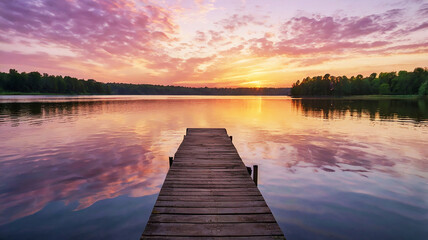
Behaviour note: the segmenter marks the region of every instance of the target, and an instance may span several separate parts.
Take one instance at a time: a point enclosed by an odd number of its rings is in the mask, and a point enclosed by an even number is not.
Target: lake
[[[0,96],[0,239],[138,239],[143,231],[169,167],[168,157],[173,156],[189,127],[219,127],[226,128],[246,166],[259,165],[259,187],[287,239],[428,239],[428,100],[398,100],[293,99],[288,97],[228,96],[10,96]]]

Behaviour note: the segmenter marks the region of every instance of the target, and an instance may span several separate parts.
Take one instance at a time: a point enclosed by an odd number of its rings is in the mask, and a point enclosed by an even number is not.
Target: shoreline
[[[26,96],[24,95],[33,96],[40,96],[44,95],[53,96],[287,96],[293,99],[331,99],[354,100],[382,100],[401,99],[406,100],[428,99],[427,95],[422,96],[418,95],[362,95],[340,96],[303,96],[281,95],[274,95],[262,94],[258,95],[250,94],[218,94],[220,95],[212,94],[75,94],[53,93],[43,93],[33,92],[29,93],[21,92],[0,92],[0,96]]]
[[[22,96],[26,95],[33,96],[41,95],[62,96],[286,96],[291,97],[291,95],[287,95],[283,94],[283,95],[274,94],[268,95],[270,94],[261,94],[257,95],[253,94],[75,94],[53,93],[34,93],[14,92],[0,92],[0,96]]]
[[[291,98],[296,99],[332,99],[353,100],[388,100],[397,99],[410,100],[423,99],[427,99],[428,97],[427,95],[423,96],[417,95],[352,95],[350,96],[291,96]]]

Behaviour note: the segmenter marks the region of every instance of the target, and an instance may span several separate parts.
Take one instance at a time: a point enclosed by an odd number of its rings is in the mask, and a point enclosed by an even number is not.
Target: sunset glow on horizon
[[[166,0],[159,1],[141,0],[16,0],[12,1],[0,1],[0,71],[7,71],[11,68],[26,72],[35,71],[107,82],[190,86],[195,87],[290,87],[295,81],[308,76],[329,74],[334,75],[368,75],[373,72],[411,70],[417,67],[428,67],[428,2],[424,0],[389,0],[369,1],[331,0],[319,1],[313,0],[291,1],[268,0],[264,1],[250,0]]]

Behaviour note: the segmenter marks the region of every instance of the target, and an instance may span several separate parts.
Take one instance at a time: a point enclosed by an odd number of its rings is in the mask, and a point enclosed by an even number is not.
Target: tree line
[[[194,87],[170,86],[159,85],[139,84],[111,83],[107,83],[107,84],[111,90],[112,94],[121,95],[187,95],[290,95],[290,88],[214,88],[202,87],[198,88]]]
[[[65,94],[105,94],[128,95],[290,95],[290,88],[211,88],[205,87],[199,88],[189,87],[140,84],[110,83],[104,83],[98,82],[92,79],[84,80],[66,76],[65,77],[59,76],[49,75],[45,73],[33,72],[28,73],[24,72],[20,73],[14,69],[10,69],[8,73],[0,72],[0,93],[32,93]]]
[[[428,95],[428,68],[415,68],[413,72],[401,71],[397,72],[382,72],[378,75],[374,73],[367,77],[363,77],[361,74],[349,78],[346,76],[340,76],[336,77],[329,74],[322,76],[308,77],[298,81],[292,85],[291,91],[291,95],[296,96],[336,96],[359,95],[372,95],[376,94],[387,95]]]
[[[22,72],[20,73],[14,69],[10,69],[8,73],[0,72],[0,92],[39,93],[62,94],[110,94],[111,92],[108,85],[91,79],[86,80],[74,78],[69,76],[64,77],[60,76],[49,75],[45,73],[41,74],[38,72],[28,72],[30,73]]]

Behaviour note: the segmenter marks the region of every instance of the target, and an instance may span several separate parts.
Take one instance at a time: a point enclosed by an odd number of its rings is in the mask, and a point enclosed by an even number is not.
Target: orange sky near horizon
[[[428,67],[428,2],[423,0],[342,1],[338,0],[267,1],[247,0],[165,0],[161,1],[141,0],[38,0],[0,1],[0,71],[7,71],[12,68],[22,71],[37,71],[51,74],[95,79],[102,82],[116,82],[204,87],[290,87],[295,81],[308,76],[329,74],[334,75],[368,75],[373,72],[380,72],[406,70],[412,71],[415,67]]]

